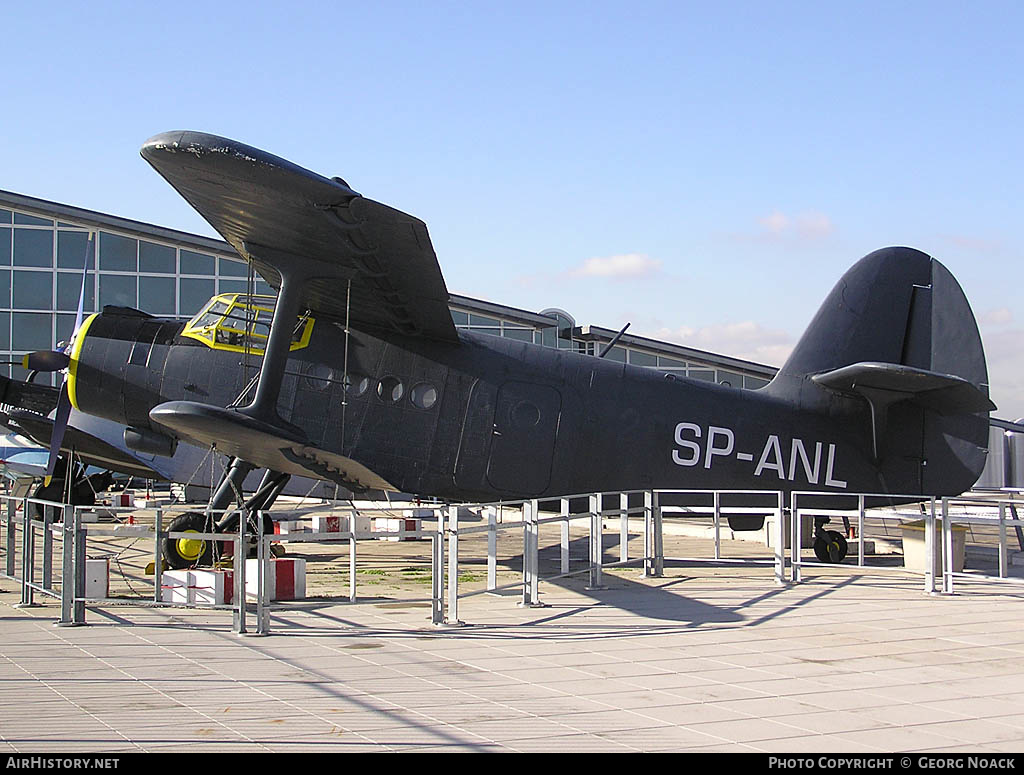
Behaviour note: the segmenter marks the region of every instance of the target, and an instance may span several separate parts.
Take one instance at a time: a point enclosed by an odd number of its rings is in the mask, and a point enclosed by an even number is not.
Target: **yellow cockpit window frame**
[[[275,296],[236,294],[216,295],[192,318],[182,331],[181,335],[194,339],[213,349],[241,353],[264,354],[268,334],[262,333],[258,329],[268,330],[274,312]],[[301,330],[293,336],[290,352],[305,348],[310,342],[315,319],[308,316],[301,316],[295,322],[304,321]],[[252,311],[256,312],[256,325],[250,327],[246,325]]]

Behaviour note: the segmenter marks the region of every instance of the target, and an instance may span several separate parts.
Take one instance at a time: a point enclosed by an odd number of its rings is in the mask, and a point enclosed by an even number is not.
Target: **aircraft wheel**
[[[848,545],[844,536],[836,531],[826,531],[816,537],[813,548],[816,556],[820,562],[836,564],[842,562],[848,552]]]
[[[65,484],[63,479],[59,479],[53,478],[49,485],[40,485],[32,494],[32,498],[47,501],[61,503],[64,501],[64,494]],[[31,514],[33,519],[42,520],[44,515],[44,505],[34,502],[31,506]]]
[[[163,548],[163,555],[168,566],[173,569],[183,569],[203,565],[209,565],[212,561],[212,543],[203,539],[181,538],[165,538]],[[168,532],[188,532],[201,533],[212,532],[212,529],[207,527],[207,517],[203,514],[196,512],[187,512],[174,519],[168,528]]]

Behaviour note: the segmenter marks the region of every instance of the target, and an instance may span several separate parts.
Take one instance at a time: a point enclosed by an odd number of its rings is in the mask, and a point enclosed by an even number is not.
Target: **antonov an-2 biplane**
[[[456,330],[448,308],[448,293],[425,226],[420,220],[360,195],[341,178],[326,178],[235,140],[180,130],[150,138],[140,153],[278,292],[277,299],[244,295],[217,296],[188,323],[163,320],[135,309],[107,307],[83,321],[64,357],[42,352],[36,360],[66,371],[65,393],[75,409],[123,424],[130,448],[169,456],[179,440],[232,456],[206,513],[230,506],[240,480],[256,468],[267,470],[256,506],[267,506],[290,475],[333,481],[354,492],[389,490],[456,500],[490,500],[653,488],[710,488],[953,495],[972,487],[986,462],[988,439],[987,369],[976,322],[960,286],[942,263],[917,250],[901,246],[879,250],[858,261],[840,280],[773,381],[761,390],[747,391],[518,341]],[[167,547],[172,566],[204,560],[193,541]],[[831,546],[827,556],[841,560],[840,533],[819,528],[816,544]],[[188,515],[171,530],[204,530],[203,515]]]

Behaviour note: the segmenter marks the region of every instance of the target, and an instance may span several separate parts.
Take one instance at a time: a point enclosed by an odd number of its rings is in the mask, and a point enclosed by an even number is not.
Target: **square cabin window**
[[[106,271],[138,272],[137,258],[138,248],[138,241],[124,236],[101,232],[99,246],[99,269]]]
[[[139,271],[143,273],[151,273],[172,274],[176,273],[176,249],[170,246],[139,240]]]
[[[32,267],[53,267],[53,253],[54,231],[49,229],[30,229],[14,228],[13,253],[14,265]]]
[[[155,277],[139,276],[139,309],[157,315],[169,315],[173,316],[176,312],[176,283],[173,277]]]

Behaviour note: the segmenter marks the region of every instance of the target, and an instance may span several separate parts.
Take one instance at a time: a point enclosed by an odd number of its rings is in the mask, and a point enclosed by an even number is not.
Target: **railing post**
[[[721,559],[721,543],[720,528],[721,506],[721,493],[716,489],[713,493],[713,517],[714,539],[714,559],[717,560]]]
[[[590,564],[589,583],[587,590],[602,590],[602,571],[601,567],[603,550],[603,518],[601,514],[602,501],[601,494],[594,493],[589,496],[590,524]]]
[[[445,623],[452,625],[461,625],[458,615],[459,536],[458,507],[444,506],[443,510],[446,514],[446,520],[449,524],[448,533],[448,547],[449,551],[448,560],[449,565],[448,574],[448,615]]]
[[[6,524],[7,528],[6,541],[6,568],[5,575],[13,580],[15,576],[16,536],[16,503],[15,499],[9,497],[6,502]]]
[[[445,510],[441,506],[436,512],[437,516],[435,530],[432,540],[432,605],[431,622],[436,625],[444,624],[444,518]]]
[[[163,513],[161,508],[157,508],[155,512],[154,523],[154,602],[158,603],[162,602],[162,595],[163,551],[162,547],[163,539],[163,530],[162,519]]]
[[[53,543],[51,527],[53,520],[54,505],[45,505],[43,516],[43,550],[42,573],[42,588],[52,593],[52,561]]]
[[[936,590],[935,561],[935,523],[936,519],[935,508],[935,499],[931,498],[930,507],[925,516],[925,534],[924,538],[925,558],[925,576],[924,591],[928,594],[934,594]],[[946,498],[942,499],[942,508],[944,512],[947,507]]]
[[[86,610],[85,606],[86,582],[87,531],[82,524],[80,507],[74,507],[73,512],[74,540],[74,582],[73,586],[74,592],[73,620],[76,625],[86,625]]]
[[[51,527],[53,523],[54,505],[45,505],[43,516],[43,548],[42,571],[42,588],[52,593],[52,563],[53,543]]]
[[[948,507],[948,500],[943,498],[942,531],[943,586],[944,594],[953,594],[953,542],[952,517]]]
[[[998,556],[999,568],[999,577],[1004,578],[1008,575],[1007,550],[1007,536],[1005,520],[1006,512],[1005,504],[1000,502],[998,509],[999,525],[999,552]]]
[[[628,561],[628,542],[629,534],[628,527],[629,509],[628,502],[629,498],[628,493],[620,493],[619,497],[620,515],[620,561],[624,562]]]
[[[234,567],[233,594],[235,606],[233,612],[233,629],[236,634],[246,634],[246,581],[245,577],[247,552],[246,543],[247,514],[243,510],[239,516],[239,525],[237,535],[234,539],[235,548],[234,553]]]
[[[357,546],[358,542],[356,528],[356,516],[355,511],[350,512],[349,527],[349,601],[353,603],[357,602]]]
[[[800,583],[802,579],[802,516],[798,507],[798,495],[795,491],[790,496],[791,560],[791,582],[795,584]]]
[[[643,574],[645,578],[652,577],[653,561],[653,516],[654,494],[650,489],[643,492],[644,506],[644,530],[643,551],[644,555],[643,568]]]
[[[570,573],[570,521],[569,516],[570,508],[569,499],[565,498],[560,498],[560,515],[563,519],[560,523],[560,573],[563,575]]]
[[[528,554],[529,558],[528,562],[529,572],[528,577],[524,577],[524,590],[523,605],[530,607],[542,607],[539,597],[539,580],[540,576],[539,561],[539,502],[535,499],[523,503],[529,538],[528,546],[524,547],[524,554]],[[530,510],[527,518],[526,508]]]
[[[785,586],[785,517],[784,513],[785,499],[785,494],[782,490],[777,493],[777,512],[775,542],[775,576],[776,584],[780,586]]]
[[[664,573],[664,551],[663,528],[663,515],[660,503],[660,495],[654,492],[653,505],[654,545],[654,577],[662,577]]]
[[[493,506],[485,506],[488,527],[487,538],[487,591],[495,591],[497,587],[497,509]]]
[[[528,606],[531,602],[530,595],[533,584],[533,557],[532,546],[531,501],[524,501],[521,503],[522,523],[522,597],[519,606]]]
[[[263,511],[256,511],[257,523],[257,575],[256,616],[257,622],[256,635],[270,635],[269,590],[268,543],[264,534]]]
[[[862,494],[858,496],[858,525],[857,529],[858,551],[858,566],[863,567],[865,563],[865,544],[864,531],[865,509],[865,496]]]
[[[61,617],[58,624],[62,626],[74,626],[74,620],[74,542],[74,506],[67,504],[63,507],[62,535],[61,604]]]
[[[32,587],[34,583],[34,532],[29,511],[29,505],[26,498],[23,508],[22,523],[23,523],[22,548],[21,601],[16,607],[34,607],[34,591]]]

